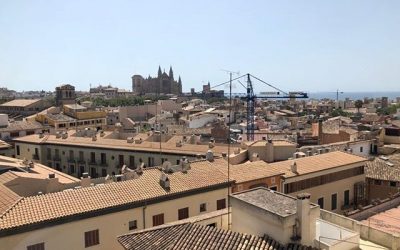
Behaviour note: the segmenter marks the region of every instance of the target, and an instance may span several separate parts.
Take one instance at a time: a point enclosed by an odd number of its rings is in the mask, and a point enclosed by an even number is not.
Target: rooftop
[[[230,175],[230,179],[235,180],[236,183],[242,183],[254,180],[275,176],[282,175],[284,174],[284,171],[278,169],[270,166],[270,164],[260,160],[261,161],[247,162],[240,164],[234,165],[230,165],[229,171]],[[213,166],[217,168],[222,172],[227,173],[228,169],[227,159],[219,158],[211,162],[204,160],[191,163],[191,166]]]
[[[7,127],[0,128],[0,132],[19,131],[25,130],[29,130],[42,129],[43,127],[39,122],[33,121],[14,121],[9,123]]]
[[[335,151],[317,155],[300,158],[278,162],[268,164],[271,166],[284,171],[285,173],[284,177],[288,178],[300,175],[312,173],[325,170],[344,166],[352,164],[361,163],[366,163],[367,159],[359,156],[344,152],[340,151]],[[296,162],[297,168],[297,173],[293,173],[291,169],[292,162]]]
[[[382,157],[377,157],[372,161],[368,162],[365,169],[367,179],[368,178],[391,181],[400,181],[400,153],[396,153],[398,154],[389,155]]]
[[[206,166],[199,166],[197,167],[192,167],[187,173],[177,172],[168,175],[170,182],[170,189],[166,190],[158,183],[162,172],[155,168],[145,169],[140,177],[135,179],[82,188],[67,190],[22,198],[5,213],[0,216],[0,236],[5,234],[12,233],[14,229],[18,230],[27,231],[36,226],[44,226],[61,221],[87,218],[99,215],[99,213],[109,213],[123,209],[138,207],[145,201],[150,204],[172,198],[178,195],[182,195],[186,193],[203,192],[209,189],[214,189],[227,188],[229,184],[227,180],[226,175],[214,167]],[[132,192],[132,190],[141,190],[141,192]]]
[[[37,102],[41,101],[41,99],[17,99],[1,104],[0,106],[17,107],[25,107],[33,104]]]
[[[400,216],[400,207],[396,207],[398,208],[393,208],[383,212],[373,215],[367,219],[361,222],[365,225],[387,232],[396,234],[400,234],[400,224],[399,220]]]
[[[92,137],[81,137],[75,136],[75,131],[69,130],[67,139],[56,138],[56,135],[49,135],[39,139],[38,135],[31,135],[17,138],[13,141],[19,142],[50,145],[54,144],[59,145],[64,145],[77,147],[100,148],[135,151],[152,152],[159,152],[160,148],[160,143],[147,141],[146,140],[149,136],[146,134],[139,134],[134,137],[134,140],[142,139],[142,143],[128,143],[127,140],[119,139],[113,139],[109,138],[113,132],[105,131],[103,137],[97,135],[97,140],[93,142]],[[205,154],[210,149],[208,145],[202,145],[186,143],[183,143],[182,146],[177,146],[176,143],[183,140],[183,136],[174,136],[166,142],[162,143],[162,152],[167,153],[185,155],[185,154],[190,155]],[[216,154],[220,154],[228,151],[228,145],[218,145],[218,144],[211,149]]]
[[[297,211],[296,198],[271,190],[266,188],[260,187],[233,194],[231,196],[237,199],[262,209],[278,215],[284,217],[296,214]],[[311,207],[316,207],[317,205],[310,204]]]
[[[177,249],[208,249],[212,250],[227,249],[257,249],[261,250],[266,249],[272,250],[283,249],[292,249],[290,248],[285,248],[273,239],[266,237],[260,237],[207,226],[190,223],[184,223],[176,225],[161,226],[148,229],[125,235],[119,236],[118,240],[123,247],[130,250],[143,249]],[[298,249],[307,249],[299,247]]]

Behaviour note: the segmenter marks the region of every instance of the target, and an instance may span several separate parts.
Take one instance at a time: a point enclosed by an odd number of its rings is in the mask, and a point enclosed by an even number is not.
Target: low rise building
[[[233,183],[226,179],[226,175],[212,166],[204,166],[192,167],[183,172],[165,173],[156,168],[146,169],[142,171],[128,171],[133,179],[108,183],[88,186],[89,177],[80,180],[80,186],[62,191],[21,198],[17,198],[1,207],[7,213],[1,213],[0,220],[0,246],[5,249],[34,249],[39,247],[46,249],[83,249],[90,247],[101,249],[121,249],[116,239],[118,235],[126,234],[131,231],[144,229],[206,213],[226,209],[228,188]],[[9,189],[4,189],[0,194],[3,199],[9,195]]]
[[[24,117],[34,114],[43,110],[48,107],[50,107],[48,103],[42,99],[17,99],[1,104],[0,105],[0,113],[4,113],[15,119],[21,119]]]
[[[290,160],[268,164],[277,169],[284,171],[281,190],[286,194],[296,195],[303,192],[311,193],[311,201],[318,204],[321,208],[339,213],[341,213],[348,209],[352,209],[358,205],[362,204],[366,201],[365,186],[365,175],[364,168],[367,162],[367,159],[352,154],[339,151],[335,151],[316,155],[298,158]]]
[[[44,131],[44,127],[38,122],[34,121],[22,120],[24,121],[9,121],[8,119],[8,115],[2,114],[0,114],[4,119],[0,122],[0,139],[2,140],[9,141],[16,138],[23,136],[42,133]]]
[[[117,132],[97,132],[94,130],[81,130],[75,131],[71,130],[66,132],[53,135],[48,134],[44,135],[32,135],[15,139],[16,154],[16,158],[33,160],[69,174],[76,176],[81,176],[84,172],[88,172],[92,177],[106,176],[108,174],[118,174],[124,164],[133,169],[143,163],[145,167],[160,166],[164,161],[168,161],[172,163],[179,163],[180,159],[184,156],[189,160],[193,160],[199,157],[205,157],[208,150],[211,150],[215,156],[220,156],[223,152],[227,152],[228,145],[220,144],[197,144],[193,137],[179,136],[163,135],[161,139],[159,134],[150,133],[146,134],[130,134],[124,135]]]

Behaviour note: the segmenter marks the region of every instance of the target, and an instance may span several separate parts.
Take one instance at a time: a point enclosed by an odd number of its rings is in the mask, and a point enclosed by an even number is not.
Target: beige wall
[[[344,191],[349,189],[350,195],[350,205],[354,200],[354,184],[361,181],[365,181],[365,175],[360,175],[330,183],[307,189],[292,193],[289,193],[290,195],[295,196],[300,193],[304,193],[305,192],[311,194],[311,199],[310,197],[311,202],[317,204],[318,198],[324,198],[324,209],[330,211],[331,211],[331,195],[337,193],[337,209],[333,212],[341,213],[342,211],[341,206],[344,205]]]
[[[79,172],[80,166],[84,166],[86,172],[91,173],[91,167],[95,168],[100,177],[103,169],[109,174],[115,173],[118,174],[121,168],[119,166],[119,155],[123,155],[125,164],[130,167],[130,156],[135,156],[135,165],[136,167],[140,165],[139,159],[141,159],[147,167],[148,165],[149,156],[154,158],[154,166],[161,165],[161,161],[159,152],[135,152],[123,151],[120,149],[114,149],[82,148],[72,146],[54,145],[37,145],[17,142],[16,145],[20,147],[20,155],[15,154],[17,158],[21,159],[25,158],[29,160],[33,159],[32,154],[34,154],[35,150],[34,148],[38,148],[40,158],[39,162],[47,166],[55,167],[57,162],[60,165],[61,171],[75,176],[79,176]],[[166,159],[173,164],[177,164],[177,161],[181,159],[182,155],[169,154],[163,153],[162,158]],[[90,163],[90,157],[91,152],[95,152],[96,162],[98,164],[92,165]],[[73,149],[74,155],[75,163],[68,161],[69,157],[69,151]],[[79,151],[83,151],[85,163],[78,163],[79,155]],[[53,157],[55,156],[55,149],[59,150],[60,161],[53,161]],[[101,164],[101,152],[106,154],[106,165]],[[51,148],[51,160],[47,160],[47,148]],[[69,173],[70,164],[75,166],[75,173]],[[190,157],[186,157],[190,160],[194,160],[195,156]],[[114,159],[111,159],[113,155]]]
[[[152,216],[160,213],[164,213],[164,222],[166,223],[178,220],[178,209],[186,207],[189,207],[189,216],[195,216],[200,214],[199,207],[201,203],[207,203],[207,212],[216,211],[216,201],[219,199],[227,198],[227,188],[217,190],[173,200],[150,205],[145,208],[141,207],[87,219],[83,219],[76,221],[33,231],[0,238],[0,243],[1,249],[15,250],[20,249],[25,249],[29,245],[45,242],[45,248],[61,250],[66,249],[85,249],[84,244],[84,233],[88,231],[99,229],[99,238],[100,244],[95,246],[90,247],[90,249],[123,249],[117,241],[116,237],[119,235],[129,233],[128,227],[129,221],[137,220],[138,230],[143,228],[143,209],[145,212],[146,228],[152,227]],[[216,219],[221,225],[224,224],[226,219]],[[207,220],[202,223],[214,223]]]

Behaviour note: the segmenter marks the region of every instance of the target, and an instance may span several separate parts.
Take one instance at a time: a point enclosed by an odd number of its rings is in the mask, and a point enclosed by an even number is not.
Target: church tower
[[[174,79],[173,73],[172,66],[170,66],[169,73],[169,77],[172,82]]]
[[[162,74],[161,68],[159,64],[158,73],[158,78],[161,78]]]

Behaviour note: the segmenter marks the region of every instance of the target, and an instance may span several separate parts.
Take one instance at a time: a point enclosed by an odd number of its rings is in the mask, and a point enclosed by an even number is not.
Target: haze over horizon
[[[400,91],[400,66],[399,1],[252,1],[215,1],[190,2],[182,1],[84,1],[59,1],[55,2],[41,1],[0,1],[0,28],[2,36],[0,40],[0,86],[16,90],[52,90],[61,83],[71,83],[79,90],[89,90],[89,85],[108,84],[121,88],[131,89],[131,75],[155,76],[159,65],[167,71],[172,64],[175,77],[181,76],[185,93],[193,87],[200,91],[201,85],[210,81],[212,85],[228,80],[228,74],[221,69],[250,73],[287,91],[323,92],[340,90],[349,92],[368,91]],[[242,92],[237,83],[235,92]],[[261,89],[257,84],[256,91],[269,89]]]

